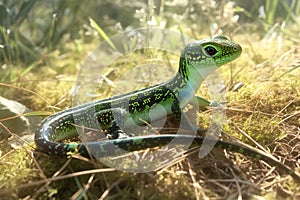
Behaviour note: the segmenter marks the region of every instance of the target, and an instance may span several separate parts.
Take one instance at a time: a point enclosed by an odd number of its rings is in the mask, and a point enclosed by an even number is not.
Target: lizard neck
[[[197,91],[200,87],[202,83],[208,75],[212,73],[218,67],[213,64],[211,64],[207,62],[203,63],[203,64],[199,62],[191,62],[186,59],[187,58],[182,57],[181,56],[179,65],[179,69],[177,73],[174,78],[170,80],[168,87],[170,87],[175,94],[180,103],[180,106],[183,108],[194,96]]]

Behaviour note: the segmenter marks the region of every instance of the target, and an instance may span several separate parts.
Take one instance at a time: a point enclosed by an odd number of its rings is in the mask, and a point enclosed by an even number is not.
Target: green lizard
[[[124,133],[122,129],[135,125],[142,126],[169,115],[175,116],[178,121],[183,119],[188,126],[184,127],[196,132],[206,132],[191,125],[185,116],[182,110],[186,105],[192,102],[197,102],[199,106],[210,106],[210,101],[194,95],[206,76],[213,72],[216,68],[233,60],[240,56],[242,50],[241,46],[231,41],[223,36],[216,36],[211,38],[193,42],[186,46],[181,53],[178,72],[172,79],[166,82],[126,94],[99,100],[81,105],[62,111],[50,116],[43,121],[40,128],[36,133],[35,138],[35,142],[38,150],[45,153],[62,157],[66,157],[71,152],[77,152],[81,155],[87,157],[98,157],[118,155],[120,149],[127,151],[132,151],[141,150],[154,147],[160,147],[168,144],[175,139],[177,143],[182,145],[189,141],[193,141],[191,146],[200,145],[204,142],[204,137],[185,134],[140,136],[135,137]],[[215,139],[208,139],[207,141],[215,142],[215,147],[222,148],[240,153],[264,160],[289,174],[300,182],[300,177],[291,169],[273,157],[248,145],[235,144]],[[75,143],[63,143],[62,140],[78,136],[77,125],[97,129],[101,129],[107,133],[108,140],[97,142]],[[150,112],[154,113],[150,117]]]

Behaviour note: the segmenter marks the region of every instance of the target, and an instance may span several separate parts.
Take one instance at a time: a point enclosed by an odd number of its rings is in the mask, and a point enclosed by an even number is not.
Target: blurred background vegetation
[[[13,64],[20,64],[25,67],[40,59],[44,55],[54,50],[64,51],[65,43],[70,42],[90,42],[92,37],[95,37],[91,29],[89,22],[89,17],[95,20],[108,35],[112,35],[125,29],[144,27],[149,25],[180,30],[186,33],[193,33],[198,35],[203,33],[212,35],[221,32],[226,32],[229,30],[242,31],[236,30],[236,23],[243,24],[241,28],[245,28],[257,32],[260,36],[264,36],[264,32],[276,25],[282,28],[285,32],[286,24],[293,23],[299,25],[297,18],[300,12],[300,2],[296,0],[262,0],[248,1],[238,0],[234,1],[224,0],[189,0],[178,1],[159,0],[139,1],[129,0],[125,2],[120,0],[114,1],[106,0],[85,2],[87,1],[65,0],[42,1],[30,0],[23,1],[13,0],[0,0],[0,23],[1,75],[3,82],[3,70],[9,72],[9,66]]]

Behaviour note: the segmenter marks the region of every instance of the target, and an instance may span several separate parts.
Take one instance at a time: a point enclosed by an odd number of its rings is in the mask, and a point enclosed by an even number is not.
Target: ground
[[[105,199],[205,199],[235,199],[239,198],[250,199],[263,198],[267,199],[282,198],[295,199],[300,198],[300,185],[292,180],[288,175],[259,160],[226,151],[215,151],[202,159],[198,158],[197,149],[191,150],[176,160],[169,163],[165,168],[152,172],[139,174],[116,171],[99,163],[81,158],[62,159],[45,155],[35,151],[33,142],[25,143],[18,149],[12,149],[8,143],[12,140],[18,140],[18,136],[11,132],[11,137],[1,141],[0,174],[0,194],[11,198],[54,199],[79,198],[92,199],[96,198]],[[299,144],[300,136],[300,72],[299,68],[300,48],[299,40],[279,34],[264,38],[254,35],[236,35],[231,39],[241,44],[243,51],[242,56],[235,61],[221,68],[220,73],[226,85],[226,123],[223,129],[232,136],[257,148],[256,142],[287,165],[300,172],[300,149]],[[80,68],[79,64],[93,46],[86,46],[84,51],[78,51],[74,43],[70,42],[66,53],[57,52],[47,55],[39,61],[33,69],[28,71],[25,76],[21,76],[13,82],[0,85],[4,96],[9,94],[12,99],[20,101],[34,111],[39,111],[38,115],[47,115],[72,106],[72,100],[70,92],[76,80],[76,74]],[[199,126],[208,127],[209,110],[197,115],[200,120]],[[112,82],[116,82],[120,77],[107,73]],[[113,91],[107,90],[100,90],[104,96],[110,96]],[[207,96],[206,87],[202,86],[200,93]],[[22,74],[22,70],[16,67],[14,72],[18,75]],[[224,135],[223,139],[231,139]]]

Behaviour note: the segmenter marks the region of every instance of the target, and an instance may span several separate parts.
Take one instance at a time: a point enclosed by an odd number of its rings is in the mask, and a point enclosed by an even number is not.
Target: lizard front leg
[[[106,137],[109,139],[116,139],[127,138],[132,136],[132,134],[127,134],[120,128],[124,126],[124,123],[128,117],[128,113],[125,109],[119,108],[110,108],[112,109],[108,109],[100,111],[95,114],[95,116],[101,128],[105,133],[106,131]]]
[[[175,116],[173,119],[175,118],[175,119],[179,124],[180,122],[180,128],[183,129],[188,130],[188,134],[198,134],[202,136],[207,132],[207,130],[200,128],[193,124],[191,121],[183,111],[180,107],[180,105],[177,99],[173,101],[172,107],[172,111]],[[196,96],[194,96],[195,100],[199,101],[198,106],[201,102],[201,105],[199,106],[204,106],[202,107],[209,105],[209,101],[205,99],[200,97],[196,98]]]

